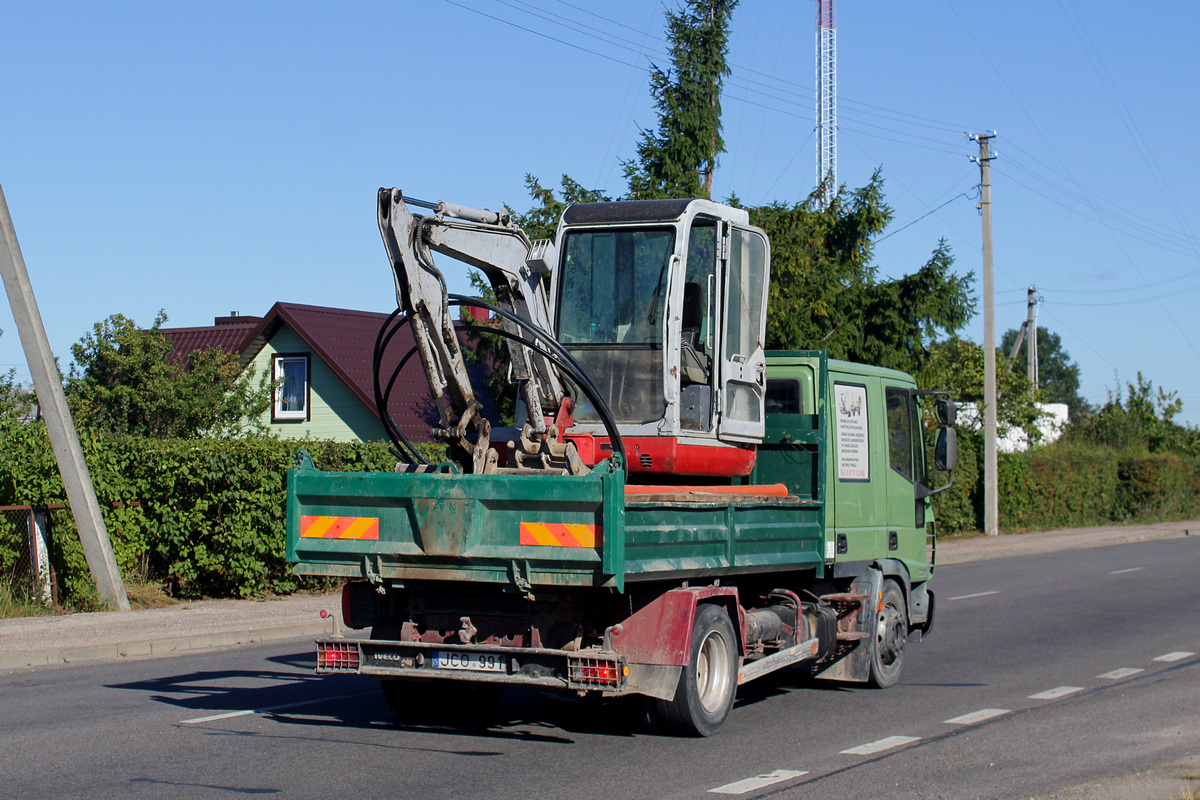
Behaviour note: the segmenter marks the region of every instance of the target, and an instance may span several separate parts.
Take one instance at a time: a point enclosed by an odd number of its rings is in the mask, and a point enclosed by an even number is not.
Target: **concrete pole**
[[[9,300],[67,496],[77,527],[84,553],[101,599],[118,610],[129,611],[130,606],[72,418],[66,402],[59,375],[38,308],[3,191],[0,185],[0,236],[4,240],[0,252],[0,271]]]
[[[995,353],[995,330],[990,183],[990,161],[989,142],[995,133],[976,136],[980,149],[978,160],[981,170],[981,199],[983,266],[984,324],[983,352],[984,356],[984,513],[984,534],[990,536],[998,535],[997,388]]]
[[[1031,398],[1035,396],[1037,388],[1037,332],[1035,311],[1036,307],[1036,286],[1030,286],[1028,290],[1027,303],[1027,330],[1029,331],[1027,351],[1027,374],[1030,384],[1030,394]]]
[[[1040,367],[1038,343],[1037,305],[1036,290],[1036,286],[1031,287],[1030,306],[1030,312],[1032,316],[1031,326],[1032,338],[1030,349],[1033,359],[1033,364],[1032,379],[1035,386],[1040,388]]]

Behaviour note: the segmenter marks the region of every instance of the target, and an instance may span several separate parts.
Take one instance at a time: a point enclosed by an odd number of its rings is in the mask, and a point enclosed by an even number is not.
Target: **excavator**
[[[750,474],[764,430],[766,356],[764,346],[770,252],[766,234],[749,223],[747,211],[697,198],[572,204],[564,211],[554,240],[531,241],[508,213],[415,199],[394,188],[379,190],[378,222],[394,274],[399,308],[376,342],[377,400],[398,451],[421,460],[395,425],[386,419],[387,397],[400,369],[385,380],[381,353],[400,323],[411,325],[416,351],[443,418],[434,435],[448,444],[452,457],[466,473],[493,474],[531,471],[583,475],[616,452],[629,472],[648,484],[671,481],[727,483]],[[466,330],[496,333],[505,340],[518,400],[515,428],[492,430],[474,388],[451,309],[463,305],[481,307],[500,319],[500,328],[467,324]],[[447,256],[481,271],[494,293],[495,303],[450,293],[432,254]]]

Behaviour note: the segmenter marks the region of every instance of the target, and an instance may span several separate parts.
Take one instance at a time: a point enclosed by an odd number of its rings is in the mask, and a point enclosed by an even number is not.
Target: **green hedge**
[[[286,472],[299,448],[308,448],[320,469],[346,471],[391,471],[396,460],[382,443],[346,443],[258,438],[198,440],[168,440],[90,435],[81,440],[119,566],[127,580],[164,583],[175,596],[243,596],[294,591],[300,585],[284,558]],[[1200,457],[1171,454],[1130,454],[1094,447],[1055,445],[1017,454],[999,454],[1000,526],[1005,532],[1128,522],[1200,517]],[[43,425],[0,424],[0,504],[46,506],[65,503],[65,495]],[[942,534],[982,529],[982,452],[976,437],[960,437],[960,460],[953,487],[935,498],[935,511]],[[66,603],[79,608],[95,607],[94,590],[69,510],[50,513],[54,545],[53,556]],[[0,563],[24,550],[23,527],[0,525]],[[430,444],[427,455],[433,460],[442,458],[442,450]]]
[[[1172,453],[1154,454],[1119,452],[1108,448],[1058,444],[1019,453],[998,453],[999,521],[1001,530],[1008,532],[1182,519],[1200,516],[1200,458]],[[935,498],[935,512],[941,533],[957,533],[983,530],[982,447],[977,437],[960,437],[960,458],[953,488]]]
[[[396,461],[384,444],[317,441],[287,441],[270,438],[167,440],[89,435],[80,439],[119,565],[127,580],[165,583],[174,596],[243,596],[296,590],[298,582],[286,562],[284,550],[286,472],[299,448],[308,449],[320,469],[346,471],[391,471]],[[0,428],[0,446],[8,456],[0,466],[0,504],[45,506],[65,502],[65,496],[43,425],[11,425]],[[94,606],[94,590],[70,512],[50,512],[56,566],[65,602],[76,607]],[[441,450],[430,445],[429,456],[440,459]]]

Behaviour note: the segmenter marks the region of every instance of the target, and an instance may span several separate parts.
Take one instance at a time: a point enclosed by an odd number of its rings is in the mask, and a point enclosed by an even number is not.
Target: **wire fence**
[[[66,510],[66,506],[55,506],[48,509],[23,506],[0,506],[0,583],[8,587],[10,593],[49,604],[56,604],[58,600],[57,584],[51,551],[52,540],[50,530],[54,517]]]

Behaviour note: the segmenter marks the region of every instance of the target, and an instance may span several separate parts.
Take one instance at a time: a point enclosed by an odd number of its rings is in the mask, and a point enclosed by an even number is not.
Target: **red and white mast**
[[[817,88],[816,126],[817,140],[817,185],[825,183],[824,200],[827,205],[837,192],[837,111],[836,70],[836,0],[817,0],[816,37],[816,66]]]

